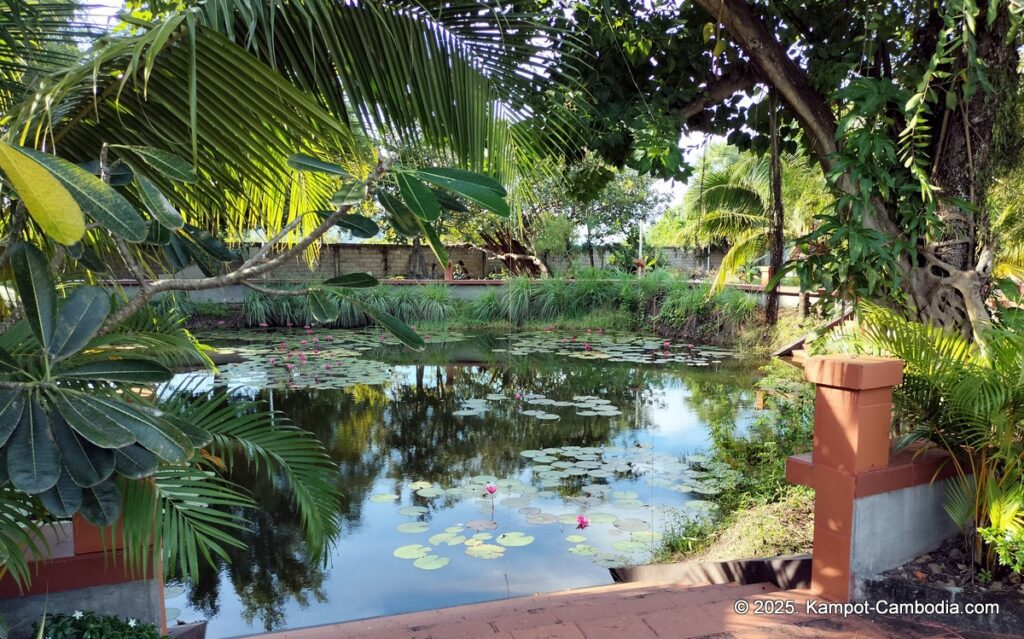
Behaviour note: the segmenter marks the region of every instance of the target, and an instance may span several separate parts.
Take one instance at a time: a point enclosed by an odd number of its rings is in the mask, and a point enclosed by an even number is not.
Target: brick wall
[[[380,279],[418,274],[427,278],[443,279],[444,269],[428,247],[421,247],[419,252],[422,262],[418,265],[413,264],[413,246],[378,244],[332,244],[321,247],[319,259],[312,269],[301,256],[270,272],[265,279],[280,281],[304,281],[325,279],[352,272],[367,272]],[[462,247],[448,247],[449,258],[454,264],[462,260],[473,277],[482,277],[491,272],[500,270],[500,264],[493,260],[488,260],[483,252],[475,249]]]
[[[720,249],[712,249],[709,256],[707,251],[672,247],[658,248],[658,266],[664,268],[673,268],[688,271],[695,271],[716,270],[721,264],[724,254]],[[571,265],[577,268],[585,268],[590,266],[589,254],[585,251],[573,255],[571,261],[566,259],[562,256],[556,256],[549,259],[548,264],[556,274],[563,272]],[[595,247],[594,256],[594,265],[599,268],[607,266],[611,250]]]

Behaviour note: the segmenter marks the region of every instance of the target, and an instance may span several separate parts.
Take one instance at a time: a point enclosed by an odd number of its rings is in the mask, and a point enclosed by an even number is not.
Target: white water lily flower
[[[72,616],[75,620],[79,620],[83,618],[84,617],[84,613],[83,612],[79,610],[75,610],[72,615]]]
[[[129,619],[128,622],[128,626],[131,628],[135,628],[138,622],[134,619]]]

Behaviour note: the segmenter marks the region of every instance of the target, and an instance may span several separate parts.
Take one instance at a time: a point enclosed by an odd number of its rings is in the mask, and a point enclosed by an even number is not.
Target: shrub
[[[44,636],[50,639],[91,639],[95,638],[112,639],[158,639],[162,636],[153,624],[142,623],[132,619],[124,619],[111,615],[100,615],[89,611],[70,614],[46,614],[41,623],[36,625],[34,636]]]

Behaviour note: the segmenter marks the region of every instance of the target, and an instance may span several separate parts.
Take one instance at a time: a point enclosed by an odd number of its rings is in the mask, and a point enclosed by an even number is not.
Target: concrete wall
[[[947,483],[954,480],[947,479],[855,499],[854,505],[851,553],[851,572],[855,578],[873,576],[901,565],[940,546],[944,541],[957,533],[959,529],[945,511],[944,507]]]
[[[45,613],[67,613],[90,610],[97,613],[137,619],[141,622],[154,624],[159,628],[162,623],[164,586],[154,580],[145,580],[97,586],[0,600],[0,615],[9,625],[11,639],[28,639],[33,636],[31,632],[33,624],[38,622]]]

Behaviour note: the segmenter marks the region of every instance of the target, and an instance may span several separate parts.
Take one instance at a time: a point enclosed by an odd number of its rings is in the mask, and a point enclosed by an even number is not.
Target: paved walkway
[[[616,585],[541,595],[287,631],[266,635],[262,639],[672,639],[711,637],[718,639],[834,639],[854,637],[865,639],[995,639],[995,636],[978,633],[958,633],[942,627],[893,619],[844,618],[805,614],[804,602],[815,599],[808,591],[781,591],[769,584],[700,586],[633,584]],[[794,602],[795,614],[754,615],[758,600],[761,607]],[[747,601],[752,611],[742,615],[735,612],[735,602],[740,599]]]

